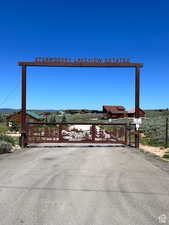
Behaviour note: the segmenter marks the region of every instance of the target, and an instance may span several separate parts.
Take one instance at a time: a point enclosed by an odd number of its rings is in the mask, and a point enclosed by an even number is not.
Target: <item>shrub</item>
[[[169,111],[163,112],[155,111],[151,110],[146,112],[146,119],[143,119],[143,123],[141,126],[141,131],[144,133],[145,137],[146,138],[142,138],[142,143],[154,146],[164,146],[165,144],[165,131],[166,117],[169,116]]]
[[[0,113],[0,123],[3,122],[5,122],[5,117],[6,119],[5,113],[1,112]]]
[[[166,152],[163,156],[163,158],[169,158],[169,152]]]
[[[20,129],[19,125],[14,121],[12,121],[12,126],[10,127],[10,131],[19,131]]]
[[[4,141],[0,141],[0,153],[2,154],[3,153],[7,153],[11,152],[12,148],[12,144],[8,142]]]
[[[2,141],[9,142],[13,147],[15,144],[15,140],[10,136],[5,135],[1,134],[0,135],[0,141]]]
[[[5,133],[9,130],[8,129],[4,123],[0,123],[0,135],[1,133]]]

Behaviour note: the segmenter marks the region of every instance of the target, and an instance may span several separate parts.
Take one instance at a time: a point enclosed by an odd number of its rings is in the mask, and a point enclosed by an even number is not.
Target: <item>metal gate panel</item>
[[[125,123],[94,123],[96,124],[90,123],[28,123],[27,126],[27,144],[36,143],[112,143],[127,144],[127,124]]]

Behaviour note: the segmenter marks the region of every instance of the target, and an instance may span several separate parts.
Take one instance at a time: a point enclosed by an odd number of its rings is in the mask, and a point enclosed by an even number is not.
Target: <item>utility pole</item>
[[[21,146],[23,149],[26,145],[27,135],[26,118],[26,66],[24,65],[22,65],[22,103],[21,118]]]
[[[135,74],[135,118],[139,118],[140,117],[139,113],[140,101],[140,68],[138,67],[136,67]],[[139,148],[139,141],[140,143],[139,136],[139,130],[135,128],[135,148]]]

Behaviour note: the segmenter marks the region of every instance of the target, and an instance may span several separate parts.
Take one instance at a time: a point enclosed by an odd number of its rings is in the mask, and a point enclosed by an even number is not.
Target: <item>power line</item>
[[[0,104],[0,106],[4,105],[4,103],[6,103],[9,98],[16,90],[19,86],[19,83],[17,83],[17,84],[8,94]]]

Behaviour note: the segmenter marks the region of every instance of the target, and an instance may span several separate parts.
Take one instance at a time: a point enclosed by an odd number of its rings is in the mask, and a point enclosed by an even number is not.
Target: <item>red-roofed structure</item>
[[[105,114],[104,118],[108,119],[109,118],[116,119],[120,118],[135,117],[135,109],[126,111],[124,107],[122,106],[109,106],[105,105],[104,107],[103,105],[103,113]],[[145,116],[145,112],[141,109],[139,107],[138,111],[139,113],[139,117],[143,117]]]
[[[105,105],[107,106],[103,106],[103,113],[105,113],[107,119],[108,118],[114,118],[114,119],[127,117],[128,112],[127,112],[123,106],[109,106]]]

